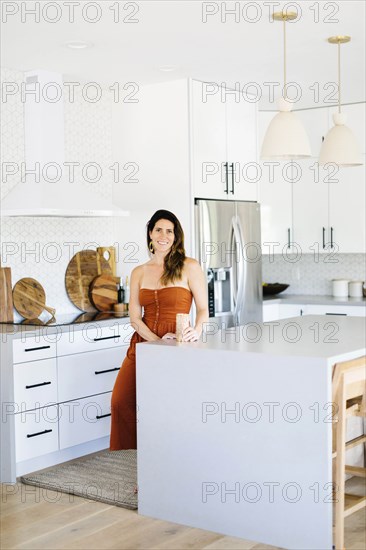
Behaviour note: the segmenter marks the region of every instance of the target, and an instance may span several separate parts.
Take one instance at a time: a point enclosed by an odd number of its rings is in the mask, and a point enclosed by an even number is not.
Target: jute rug
[[[136,450],[111,451],[106,450],[95,455],[79,458],[64,464],[58,465],[26,475],[21,477],[21,481],[26,484],[38,486],[42,488],[63,492],[106,503],[130,509],[137,509],[137,495],[133,493],[137,484]]]

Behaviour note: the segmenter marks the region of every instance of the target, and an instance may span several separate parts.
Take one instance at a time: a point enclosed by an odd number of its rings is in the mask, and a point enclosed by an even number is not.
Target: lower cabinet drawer
[[[56,358],[42,360],[26,363],[22,363],[14,365],[14,390],[15,412],[18,412],[43,407],[57,402],[57,375]]]
[[[29,362],[56,356],[56,335],[51,335],[47,338],[40,336],[33,336],[27,335],[23,338],[13,340],[13,363]]]
[[[126,354],[127,346],[66,356],[58,357],[58,401],[61,402],[73,400],[86,396],[108,392],[112,391],[116,377]]]
[[[111,403],[111,392],[65,403],[59,404],[59,427],[60,449],[62,449],[83,443],[106,436],[110,435]]]
[[[16,461],[19,462],[52,452],[57,451],[59,447],[58,442],[58,405],[52,406],[15,414],[15,430],[16,452]]]

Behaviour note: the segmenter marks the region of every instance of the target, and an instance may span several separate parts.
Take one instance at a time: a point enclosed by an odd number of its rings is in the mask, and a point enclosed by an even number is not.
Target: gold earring
[[[154,252],[153,242],[151,240],[149,244],[149,249],[151,253],[155,253]]]

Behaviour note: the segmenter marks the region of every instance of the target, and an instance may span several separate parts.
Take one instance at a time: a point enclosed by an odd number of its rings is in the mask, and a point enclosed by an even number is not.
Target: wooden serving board
[[[13,322],[14,317],[13,314],[13,299],[12,295],[11,272],[11,267],[0,267],[0,322]]]
[[[117,284],[120,278],[109,275],[103,274],[97,277],[91,282],[89,296],[92,303],[98,311],[113,311],[113,305],[118,302]]]
[[[27,319],[37,319],[45,308],[52,316],[55,314],[55,310],[45,305],[46,297],[45,292],[41,284],[36,280],[32,278],[21,278],[15,285],[13,291],[13,298],[14,306],[21,316]]]
[[[98,247],[97,250],[98,254],[101,254],[108,263],[109,264],[112,276],[116,276],[116,251],[115,247]]]
[[[112,270],[108,261],[97,250],[84,250],[75,254],[68,264],[65,275],[65,287],[70,300],[74,305],[82,311],[95,313],[96,309],[91,302],[89,296],[89,287],[94,278],[104,273],[112,276]]]

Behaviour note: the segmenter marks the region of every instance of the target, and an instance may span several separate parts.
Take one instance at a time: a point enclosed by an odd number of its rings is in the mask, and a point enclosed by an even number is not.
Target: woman
[[[158,210],[147,223],[147,242],[151,257],[150,261],[132,270],[130,285],[130,302],[129,307],[131,324],[135,329],[127,354],[117,377],[113,390],[111,407],[112,417],[110,450],[136,449],[136,406],[135,349],[136,343],[175,338],[175,322],[177,313],[189,313],[193,297],[196,308],[196,321],[194,327],[189,327],[184,330],[183,341],[188,342],[197,341],[201,334],[203,325],[208,319],[208,311],[206,285],[203,272],[198,262],[185,256],[183,231],[179,221],[174,214],[165,210]]]

